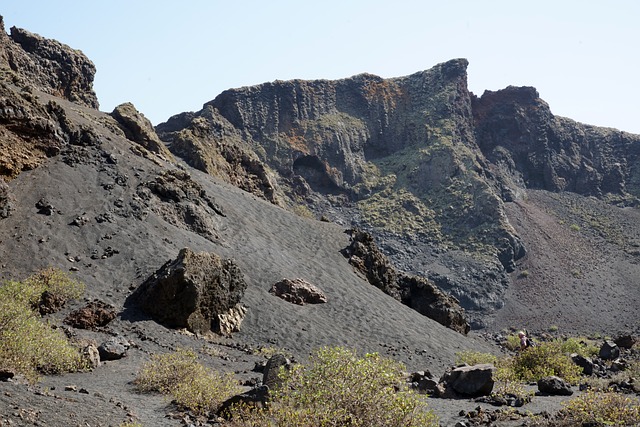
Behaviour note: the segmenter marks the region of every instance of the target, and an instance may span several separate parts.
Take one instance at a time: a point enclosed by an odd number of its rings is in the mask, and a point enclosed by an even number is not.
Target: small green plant
[[[48,292],[62,298],[79,297],[85,286],[72,279],[62,271],[51,268],[37,273],[22,281],[7,281],[0,288],[0,366],[24,375],[26,379],[32,382],[36,381],[40,373],[56,373],[80,370],[87,367],[77,348],[72,345],[61,331],[53,329],[49,323],[45,322],[36,310],[43,293]]]
[[[575,232],[579,232],[581,230],[580,226],[574,223],[570,225],[570,229]]]
[[[231,374],[223,375],[207,368],[198,362],[196,354],[190,349],[179,349],[175,352],[159,355],[154,355],[149,362],[143,365],[134,382],[139,392],[158,392],[171,395],[178,404],[200,415],[206,415],[216,410],[228,398],[239,392],[239,388]]]
[[[559,328],[557,325],[553,325],[548,328],[548,332],[553,333],[554,333],[558,332]]]
[[[509,334],[506,339],[506,341],[504,344],[507,349],[511,351],[516,351],[520,349],[520,339],[517,334]]]
[[[389,426],[426,427],[439,425],[436,416],[426,408],[426,403],[421,396],[409,390],[399,389],[403,381],[404,366],[392,360],[383,358],[376,353],[358,357],[354,351],[339,347],[334,348],[322,348],[312,355],[307,366],[296,365],[289,371],[281,370],[282,386],[274,391],[270,405],[264,410],[253,410],[245,406],[235,408],[232,425],[260,427],[275,426],[307,427],[324,426],[349,426],[358,427],[373,426],[384,427]]]
[[[141,423],[132,421],[127,421],[129,422],[124,422],[119,425],[119,427],[143,427]]]
[[[525,270],[521,271],[518,277],[522,278],[526,278],[530,276],[530,274],[529,270]]]
[[[495,381],[494,389],[492,395],[501,397],[514,396],[523,400],[530,399],[533,393],[531,391],[527,391],[522,382],[521,378],[519,378],[514,367],[514,358],[510,357],[503,357],[498,360],[496,364]]]
[[[640,425],[640,405],[636,398],[627,396],[609,391],[607,392],[589,390],[580,396],[563,403],[564,407],[560,415],[561,418],[576,423],[573,425],[606,425],[625,426]]]

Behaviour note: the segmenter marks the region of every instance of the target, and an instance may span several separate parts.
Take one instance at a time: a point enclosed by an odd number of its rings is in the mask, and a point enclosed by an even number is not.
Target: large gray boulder
[[[492,364],[478,364],[478,365],[458,367],[444,374],[440,381],[446,391],[445,395],[481,396],[491,395],[495,381],[493,377],[496,369]],[[450,393],[452,391],[455,393]]]
[[[134,303],[155,320],[171,327],[186,328],[193,333],[204,333],[209,331],[220,332],[220,316],[225,315],[240,302],[247,285],[242,273],[233,260],[224,259],[213,253],[197,253],[188,248],[183,248],[175,260],[167,262],[138,288],[132,297]]]

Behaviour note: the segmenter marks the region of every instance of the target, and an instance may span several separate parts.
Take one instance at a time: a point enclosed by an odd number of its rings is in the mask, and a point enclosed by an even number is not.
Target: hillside
[[[69,337],[100,343],[113,336],[129,341],[128,357],[105,363],[92,372],[45,377],[38,389],[21,383],[1,383],[0,414],[4,418],[31,407],[19,417],[25,425],[117,425],[131,416],[149,425],[183,425],[183,420],[168,416],[172,406],[158,396],[136,394],[129,383],[144,361],[155,355],[183,346],[195,349],[211,367],[236,373],[243,382],[258,378],[253,366],[264,359],[261,350],[282,350],[300,361],[321,345],[344,345],[362,352],[377,352],[403,362],[410,371],[428,370],[441,375],[461,350],[499,352],[482,334],[516,327],[542,333],[554,325],[562,333],[639,334],[640,223],[638,217],[640,136],[581,124],[555,116],[533,88],[511,88],[477,97],[466,89],[466,60],[459,58],[407,77],[385,79],[366,74],[335,81],[279,81],[225,91],[196,112],[180,112],[155,128],[132,104],[123,104],[110,113],[100,111],[92,85],[95,67],[80,51],[18,28],[6,33],[0,22],[0,278],[20,280],[49,265],[67,271],[87,285],[84,300],[72,302],[48,318],[55,323],[93,300],[112,306],[117,317],[106,326],[93,330],[61,326]],[[183,248],[216,255],[235,264],[246,287],[240,298],[246,312],[238,331],[226,336],[158,323],[136,304],[136,291],[168,262],[176,259]],[[268,292],[281,279],[302,278],[326,294],[327,303],[297,305]],[[354,257],[356,228],[372,235],[371,243]],[[68,384],[88,392],[67,394]]]

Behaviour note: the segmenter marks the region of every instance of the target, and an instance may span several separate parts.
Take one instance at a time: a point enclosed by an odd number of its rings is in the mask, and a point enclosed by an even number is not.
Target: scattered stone
[[[146,313],[150,315],[157,321],[172,327],[185,328],[194,333],[202,333],[221,330],[219,316],[225,314],[239,303],[247,286],[242,273],[233,260],[221,258],[213,253],[196,253],[186,248],[181,250],[176,259],[168,262],[136,289],[131,298]]]
[[[549,376],[539,380],[537,383],[539,393],[545,395],[552,395],[569,396],[573,394],[573,390],[572,390],[570,385],[562,379],[556,376]]]
[[[116,317],[115,307],[99,300],[94,300],[82,308],[72,312],[64,319],[65,323],[73,327],[83,329],[93,330],[99,327],[104,327]]]
[[[126,356],[129,345],[127,341],[121,338],[117,337],[112,337],[106,341],[101,344],[98,348],[99,353],[101,361],[118,360]]]
[[[435,392],[438,382],[433,378],[432,374],[428,371],[419,371],[411,374],[409,378],[410,383],[412,388],[420,393],[428,393],[430,394]]]
[[[327,297],[319,288],[300,278],[297,278],[292,280],[284,278],[273,285],[269,291],[271,293],[286,301],[299,305],[310,304],[318,304],[327,302]]]
[[[67,391],[77,392],[78,390],[77,386],[75,385],[69,385],[65,386],[64,390]]]
[[[36,203],[35,207],[38,209],[38,213],[44,215],[50,216],[55,212],[55,208],[46,198],[42,198]]]
[[[605,360],[612,360],[617,359],[620,355],[620,351],[618,346],[612,341],[608,340],[604,342],[599,351],[599,357]]]
[[[90,221],[87,217],[82,215],[75,218],[69,225],[78,226],[76,227],[81,227],[85,225]]]

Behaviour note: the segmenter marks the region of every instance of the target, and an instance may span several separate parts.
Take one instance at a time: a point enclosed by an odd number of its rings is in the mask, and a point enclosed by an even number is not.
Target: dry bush
[[[35,274],[23,281],[7,281],[0,288],[0,366],[23,375],[30,381],[37,381],[39,373],[58,373],[83,369],[86,365],[78,349],[72,345],[61,331],[53,329],[35,310],[42,294],[47,291],[66,298],[80,296],[84,288],[82,284],[73,280],[64,272],[54,269],[47,269]]]
[[[564,407],[560,413],[559,418],[572,422],[576,425],[595,425],[636,426],[640,425],[640,401],[634,397],[629,397],[618,393],[589,390],[580,396],[563,403]]]
[[[361,358],[352,350],[336,347],[319,349],[311,358],[307,366],[297,365],[289,371],[281,370],[283,385],[272,393],[272,398],[266,410],[256,410],[245,406],[234,408],[232,426],[265,427],[269,426],[312,427],[364,426],[391,427],[438,426],[437,417],[427,409],[423,397],[411,391],[398,389],[403,382],[403,365],[375,354],[368,354]]]
[[[223,402],[240,391],[239,387],[231,374],[222,375],[204,366],[197,361],[197,355],[190,349],[179,349],[175,352],[159,355],[154,355],[148,363],[144,364],[134,381],[137,389],[142,392],[158,392],[172,396],[176,403],[200,415],[205,415],[216,411]]]

